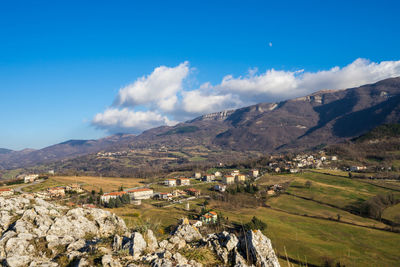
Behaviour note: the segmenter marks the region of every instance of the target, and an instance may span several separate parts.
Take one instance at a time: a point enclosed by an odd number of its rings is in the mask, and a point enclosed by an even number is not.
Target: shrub
[[[261,231],[267,228],[267,224],[255,216],[254,216],[251,221],[245,224],[244,226],[245,230],[261,230]]]

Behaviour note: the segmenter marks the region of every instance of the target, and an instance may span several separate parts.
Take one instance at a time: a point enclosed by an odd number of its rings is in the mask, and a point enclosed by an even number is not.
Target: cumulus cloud
[[[167,111],[172,110],[177,102],[177,98],[176,94],[182,89],[183,80],[189,75],[189,63],[185,62],[175,67],[170,67],[162,66],[155,68],[151,74],[145,77],[140,77],[133,83],[121,89],[118,94],[116,101],[115,101],[117,105],[127,106],[148,105],[155,105],[161,109]]]
[[[96,127],[107,130],[113,132],[129,132],[136,133],[150,128],[159,126],[163,125],[167,125],[171,126],[177,123],[172,121],[167,117],[156,112],[152,111],[133,111],[126,108],[121,109],[113,108],[108,108],[102,113],[96,114],[92,122]]]
[[[221,111],[227,108],[239,107],[242,103],[236,95],[228,94],[215,94],[201,90],[192,90],[194,91],[183,92],[182,107],[183,111],[189,113],[199,115],[197,114],[210,113],[217,111]]]
[[[364,84],[371,83],[390,77],[395,77],[400,75],[400,61],[387,61],[379,63],[371,62],[365,59],[358,59],[350,64],[342,68],[336,66],[328,70],[313,72],[304,72],[304,70],[292,71],[281,71],[272,69],[260,74],[252,71],[247,76],[235,78],[230,75],[224,77],[221,83],[214,88],[218,91],[223,92],[235,93],[241,96],[241,98],[247,102],[261,102],[278,101],[289,98],[300,96],[324,89],[344,89],[359,86]]]
[[[324,89],[344,89],[374,82],[387,78],[400,76],[400,61],[386,61],[378,63],[363,59],[358,59],[343,68],[336,66],[330,69],[313,72],[307,72],[303,70],[290,71],[270,69],[260,74],[257,69],[250,69],[247,75],[236,77],[232,75],[226,75],[219,84],[213,85],[207,82],[197,88],[184,88],[184,81],[190,73],[189,62],[184,62],[175,67],[158,66],[150,75],[138,78],[135,82],[125,87],[121,88],[114,102],[114,106],[95,116],[92,122],[95,126],[113,132],[117,131],[139,132],[149,128],[161,125],[172,125],[178,120],[189,118],[199,115],[243,106],[263,102],[274,102],[305,95]]]

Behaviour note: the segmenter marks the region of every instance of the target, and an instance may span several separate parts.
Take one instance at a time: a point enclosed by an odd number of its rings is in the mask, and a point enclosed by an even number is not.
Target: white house
[[[38,174],[29,174],[31,175],[26,175],[24,178],[24,183],[30,183],[35,181],[39,176]]]
[[[224,192],[225,192],[226,188],[226,185],[218,185],[220,184],[216,185],[215,184],[214,189],[215,191]]]
[[[225,184],[233,184],[235,181],[235,177],[230,175],[226,175],[228,176],[224,176],[222,179],[222,182]]]
[[[154,196],[152,195],[154,194],[153,189],[145,188],[138,188],[140,189],[135,189],[129,190],[127,191],[130,197],[135,200],[144,199],[149,199]]]
[[[164,181],[164,184],[167,186],[172,187],[177,185],[176,180],[177,179],[168,179]]]
[[[221,177],[222,175],[222,173],[218,171],[217,171],[214,173],[215,177]]]
[[[195,172],[195,177],[196,179],[200,179],[202,176],[200,172]]]
[[[203,177],[203,181],[207,182],[211,182],[215,180],[215,176],[211,174],[207,174]]]
[[[171,193],[157,193],[155,196],[161,199],[167,200],[171,200],[173,196]]]
[[[110,199],[115,199],[119,197],[121,197],[125,194],[127,194],[127,192],[123,191],[119,192],[112,192],[103,194],[100,198],[101,202],[106,203],[108,203]]]
[[[251,173],[253,177],[258,177],[259,175],[259,170],[255,169],[251,170]]]
[[[189,185],[190,185],[190,180],[191,179],[182,177],[177,179],[177,184],[182,186]]]

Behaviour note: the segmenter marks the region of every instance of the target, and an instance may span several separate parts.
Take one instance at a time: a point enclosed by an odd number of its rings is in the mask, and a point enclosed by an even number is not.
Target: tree
[[[91,193],[93,196],[94,196],[96,192],[94,191],[96,190],[92,190]]]
[[[124,189],[123,185],[121,185],[119,189],[119,191],[123,191]]]
[[[121,199],[122,198],[118,197],[115,199],[115,207],[117,208],[123,206],[123,202],[122,204]]]
[[[251,221],[245,224],[244,227],[247,230],[261,230],[261,231],[267,228],[267,224],[255,216],[254,216]]]
[[[312,183],[312,182],[308,180],[305,182],[305,187],[309,189],[310,187],[311,189]]]
[[[121,202],[124,204],[129,204],[130,202],[130,196],[128,194],[124,194],[121,199]]]
[[[99,194],[101,195],[105,194],[103,192],[103,190],[104,189],[100,188]]]
[[[116,207],[116,203],[114,199],[112,197],[107,204],[106,202],[106,207],[109,208],[115,208]]]

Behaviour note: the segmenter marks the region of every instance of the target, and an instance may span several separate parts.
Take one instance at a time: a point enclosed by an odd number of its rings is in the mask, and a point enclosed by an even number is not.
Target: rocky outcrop
[[[253,262],[256,262],[259,266],[264,267],[276,267],[280,266],[279,262],[272,247],[270,239],[263,235],[260,230],[251,231],[251,230],[246,233],[245,238],[242,243],[242,248],[243,246],[247,247],[248,253],[251,257]]]
[[[99,209],[68,208],[36,198],[20,196],[8,199],[0,198],[0,220],[1,224],[0,241],[0,263],[4,266],[63,266],[67,265],[78,266],[91,266],[100,264],[107,267],[134,266],[158,266],[201,267],[202,263],[196,261],[193,257],[198,250],[207,250],[217,262],[219,266],[265,266],[278,267],[279,263],[272,248],[271,241],[259,231],[250,231],[241,237],[225,231],[203,237],[196,227],[183,223],[177,227],[169,237],[159,242],[152,231],[148,230],[143,233],[135,232],[130,233],[122,220],[110,212]]]
[[[47,202],[41,199],[27,196],[22,196],[6,199],[0,197],[0,207],[1,211],[0,216],[1,225],[0,234],[0,262],[8,266],[47,266],[58,265],[52,260],[61,254],[68,254],[72,259],[81,255],[92,242],[96,242],[102,238],[112,236],[119,232],[126,232],[127,228],[123,220],[111,213],[101,209],[89,209],[77,208],[68,210],[68,208],[62,206]]]
[[[173,234],[173,236],[184,239],[186,242],[190,242],[192,241],[201,239],[202,237],[198,230],[198,229],[191,225],[187,224],[180,224],[176,229]]]

